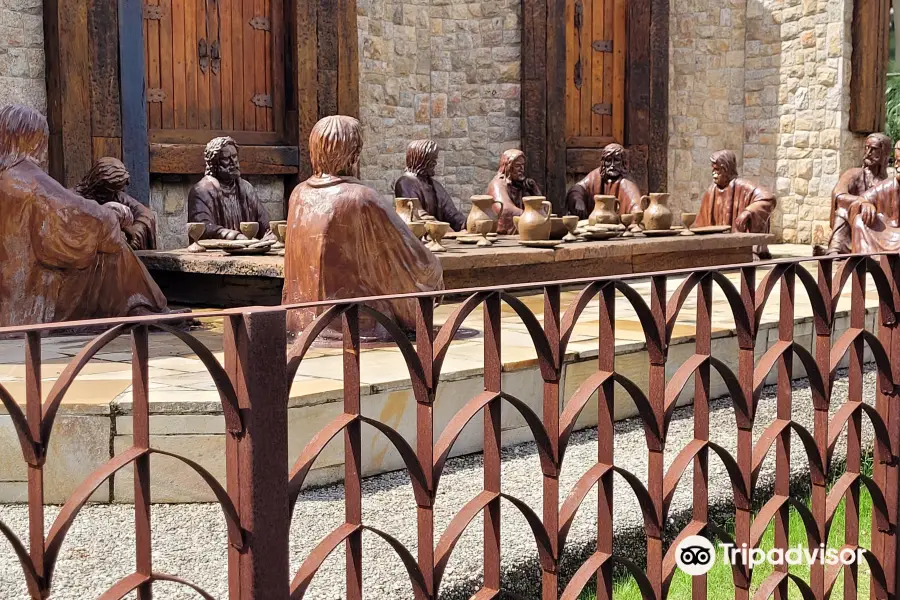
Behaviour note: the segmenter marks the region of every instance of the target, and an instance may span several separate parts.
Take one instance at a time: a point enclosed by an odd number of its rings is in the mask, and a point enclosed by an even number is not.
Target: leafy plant
[[[894,140],[900,139],[900,73],[890,73],[887,77],[886,104],[886,120],[885,133]]]

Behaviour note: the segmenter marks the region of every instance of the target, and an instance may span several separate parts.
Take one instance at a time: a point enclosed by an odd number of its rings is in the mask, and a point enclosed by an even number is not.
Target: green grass
[[[724,564],[721,552],[714,567],[707,575],[708,600],[733,600],[735,588],[730,566]],[[869,494],[863,486],[860,496],[860,546],[869,548],[871,537],[871,526],[872,504]],[[668,596],[669,600],[689,600],[691,596],[691,577],[676,569]],[[632,577],[618,579],[614,583],[614,597],[618,600],[642,600],[640,590]],[[792,507],[789,524],[789,547],[807,546],[806,532],[799,514]],[[837,511],[831,529],[828,547],[839,548],[843,545],[844,534],[845,505],[842,501]],[[751,593],[751,599],[759,586],[773,570],[769,564],[765,563],[756,567],[753,573]],[[859,598],[868,597],[869,583],[869,566],[864,562],[859,569]],[[774,547],[774,521],[769,526],[759,546],[766,551]],[[809,567],[804,565],[790,566],[790,571],[809,582]],[[843,573],[835,584],[831,598],[837,600],[843,598]],[[794,583],[789,583],[789,600],[801,600],[802,596]],[[596,596],[593,590],[587,590],[580,596],[580,600],[595,600]]]

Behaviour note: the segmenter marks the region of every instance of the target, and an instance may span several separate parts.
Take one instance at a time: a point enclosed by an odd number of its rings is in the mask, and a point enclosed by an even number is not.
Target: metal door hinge
[[[146,99],[148,103],[161,103],[165,100],[167,96],[164,90],[157,88],[151,88],[147,90],[147,94]]]
[[[597,40],[592,43],[592,47],[594,51],[601,52],[613,52],[613,42],[610,40]]]
[[[593,105],[591,109],[594,114],[603,116],[604,115],[612,115],[612,105],[609,103],[599,103]]]
[[[251,102],[255,105],[259,107],[265,107],[270,108],[273,106],[271,96],[268,94],[257,94],[252,97]]]
[[[574,11],[574,24],[575,28],[579,30],[582,29],[583,23],[583,4],[581,0],[577,0],[575,4]]]
[[[163,7],[159,5],[144,5],[144,18],[148,20],[161,20],[163,15]]]
[[[271,26],[270,21],[267,17],[263,16],[255,16],[249,23],[251,27],[257,30],[270,31]]]

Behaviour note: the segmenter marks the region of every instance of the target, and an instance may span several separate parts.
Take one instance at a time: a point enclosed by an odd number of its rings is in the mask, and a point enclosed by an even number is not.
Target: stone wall
[[[469,2],[450,0],[359,0],[358,9],[360,60],[360,109],[366,144],[361,159],[361,179],[386,196],[393,197],[393,183],[404,170],[406,145],[413,139],[434,138],[442,151],[437,173],[453,198],[465,208],[471,195],[483,193],[495,172],[501,151],[520,144],[520,0],[485,0]]]
[[[672,5],[670,54],[671,58],[669,187],[676,209],[696,208],[700,195],[710,181],[709,153],[726,147],[738,154],[740,173],[775,191],[780,203],[772,221],[773,232],[786,242],[825,242],[829,234],[830,193],[842,171],[859,163],[862,137],[848,132],[852,2],[848,0],[725,0],[675,0]]]
[[[24,104],[45,113],[47,104],[43,26],[42,15],[42,0],[8,0],[0,6],[0,106],[12,103]]]
[[[186,226],[188,219],[187,199],[190,188],[202,177],[198,175],[193,177],[175,176],[164,177],[154,176],[151,180],[150,205],[157,218],[158,249],[172,249],[183,248],[188,245]],[[248,176],[247,180],[254,185],[260,200],[267,210],[271,220],[284,219],[285,210],[284,203],[284,178],[274,176]]]

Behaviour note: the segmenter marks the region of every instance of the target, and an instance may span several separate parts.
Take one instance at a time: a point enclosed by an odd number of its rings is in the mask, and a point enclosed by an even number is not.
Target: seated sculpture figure
[[[826,252],[828,255],[846,254],[851,251],[851,235],[850,212],[856,212],[856,205],[862,201],[862,196],[888,178],[887,168],[891,147],[891,140],[885,134],[877,133],[871,135],[866,139],[863,160],[863,166],[849,169],[841,176],[832,193],[832,203],[831,222],[832,232]]]
[[[502,155],[497,173],[491,181],[488,187],[487,194],[493,197],[496,202],[502,205],[499,216],[498,233],[503,234],[516,234],[517,230],[514,223],[513,217],[522,215],[524,211],[523,197],[542,195],[541,190],[533,179],[526,177],[525,168],[525,156],[522,151],[515,149],[505,150]]]
[[[717,226],[730,226],[733,232],[768,233],[771,214],[777,204],[773,194],[764,188],[738,176],[736,155],[728,149],[713,153],[710,158],[713,182],[702,197],[694,227]],[[757,254],[766,254],[767,250],[761,247],[756,250]]]
[[[860,201],[852,206],[849,212],[852,233],[851,242],[851,252],[863,254],[900,251],[900,200],[900,176],[894,176],[864,193]]]
[[[124,191],[129,183],[129,174],[124,164],[116,158],[105,157],[98,160],[80,183],[76,186],[74,191],[86,199],[93,200],[100,204],[117,212],[122,230],[130,246],[135,250],[147,250],[156,248],[156,220],[152,211]]]
[[[439,151],[436,143],[431,140],[415,140],[408,145],[406,156],[406,172],[395,182],[394,190],[397,198],[418,198],[424,211],[438,220],[449,223],[454,232],[465,228],[466,218],[457,208],[452,199],[445,189],[434,177]]]
[[[291,194],[287,221],[283,304],[303,303],[337,299],[421,292],[443,289],[443,273],[439,261],[409,229],[389,202],[357,179],[359,157],[362,146],[360,122],[348,116],[329,116],[319,121],[312,130],[309,143],[313,176],[297,186]],[[416,302],[409,300],[372,302],[370,306],[395,321],[405,333],[415,331]],[[288,314],[288,330],[294,334],[299,333],[325,309],[319,308],[291,310]],[[359,336],[365,341],[385,340],[388,336],[384,328],[368,315],[360,314]],[[322,334],[327,337],[339,337],[342,333],[339,319]]]
[[[215,138],[208,143],[205,150],[206,171],[204,176],[190,191],[188,201],[189,222],[206,223],[206,229],[201,239],[247,239],[239,230],[241,222],[259,222],[258,237],[272,236],[266,209],[260,202],[252,185],[241,177],[238,154],[240,149],[233,138],[225,136]]]
[[[592,171],[568,191],[566,198],[566,207],[569,215],[576,215],[581,219],[587,219],[594,209],[594,195],[616,196],[619,202],[619,215],[642,211],[642,196],[638,187],[634,182],[628,179],[626,164],[626,154],[623,146],[614,143],[605,146],[599,167]]]
[[[49,137],[47,121],[39,112],[27,107],[14,105],[0,109],[0,256],[0,326],[14,326],[107,317],[131,316],[167,312],[166,300],[142,263],[135,255],[122,233],[116,213],[63,187],[44,171]]]

